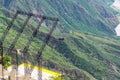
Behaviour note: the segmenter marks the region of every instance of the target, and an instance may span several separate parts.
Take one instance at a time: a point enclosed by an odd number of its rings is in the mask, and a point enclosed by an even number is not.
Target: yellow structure
[[[23,63],[19,65],[18,68],[18,75],[20,75],[24,76],[26,74],[25,70],[32,70],[31,73],[31,78],[36,79],[34,80],[39,80],[41,77],[41,76],[37,74],[39,74],[43,75],[42,76],[42,80],[52,80],[53,76],[54,78],[61,77],[62,74],[56,72],[43,68],[41,68],[37,66],[33,66],[30,64]],[[10,68],[9,66],[7,70],[10,71],[8,72],[12,71],[12,65]]]

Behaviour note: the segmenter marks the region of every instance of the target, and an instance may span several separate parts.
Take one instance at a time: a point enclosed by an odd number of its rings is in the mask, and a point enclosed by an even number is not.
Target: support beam
[[[8,25],[5,32],[3,34],[0,41],[3,42],[4,42],[5,39],[8,33],[14,22],[18,15],[18,12],[16,12],[16,13],[12,19],[13,20],[9,23],[11,24],[8,24]]]
[[[9,51],[8,49],[8,53],[13,50],[13,49],[15,46],[15,45],[17,42],[22,33],[26,26],[28,22],[31,17],[31,15],[28,15],[26,20],[21,28],[19,32],[16,36],[14,40],[10,46]]]
[[[59,21],[59,19],[54,17],[50,17],[42,15],[41,15],[30,13],[19,11],[16,12],[22,15],[30,15],[34,17],[38,17],[41,18],[41,17],[45,19],[55,21]]]

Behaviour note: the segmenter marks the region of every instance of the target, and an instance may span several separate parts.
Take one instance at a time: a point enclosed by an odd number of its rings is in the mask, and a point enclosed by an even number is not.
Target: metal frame
[[[26,54],[27,54],[29,47],[30,46],[32,42],[34,37],[37,35],[38,31],[41,26],[41,25],[45,20],[49,20],[54,21],[54,22],[51,29],[50,30],[44,39],[44,41],[42,45],[38,51],[38,54],[36,55],[38,66],[42,66],[42,57],[41,56],[44,49],[46,45],[50,39],[50,37],[53,32],[55,28],[58,23],[59,19],[58,18],[50,17],[42,15],[35,14],[31,13],[21,12],[23,11],[17,11],[11,21],[9,25],[8,23],[8,25],[5,32],[3,34],[1,38],[0,39],[0,46],[1,52],[0,53],[2,57],[3,55],[3,44],[6,37],[9,31],[13,25],[15,20],[18,16],[19,15],[23,15],[27,16],[27,17],[24,23],[23,24],[23,25],[20,29],[18,33],[9,47],[7,52],[9,53],[7,54],[11,53],[12,49],[13,51],[15,47],[15,45],[17,42],[22,33],[26,26],[28,22],[31,18],[31,17],[40,18],[41,20],[38,24],[37,28],[33,31],[32,36],[30,38],[29,42],[27,42],[27,44],[24,48],[22,52],[24,56],[24,62],[26,62],[27,58]],[[40,75],[42,76],[42,74],[37,74]],[[41,79],[43,78],[39,79],[39,80],[43,80]],[[18,55],[15,56],[18,57]],[[3,65],[3,60],[2,63]],[[17,64],[18,66],[18,61]]]

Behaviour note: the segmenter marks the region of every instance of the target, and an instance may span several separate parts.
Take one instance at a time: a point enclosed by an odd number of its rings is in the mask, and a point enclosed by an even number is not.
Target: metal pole
[[[25,47],[24,48],[22,52],[24,56],[23,55],[24,59],[24,63],[27,63],[26,60],[28,56],[27,55],[28,50],[30,45],[31,45],[32,42],[34,37],[36,36],[38,31],[41,26],[42,22],[43,24],[44,18],[41,18],[41,20],[38,24],[37,28],[33,31],[32,36],[31,36],[29,41]],[[29,73],[31,73],[33,71],[31,70]],[[25,69],[25,71],[26,71],[26,70]]]
[[[2,64],[2,78],[4,75],[4,69],[3,56],[3,44],[0,40],[0,53],[2,61],[1,60]]]
[[[19,32],[16,36],[14,40],[10,46],[9,50],[8,48],[8,53],[10,53],[13,49],[14,48],[16,43],[17,43],[17,41],[21,35],[21,34],[23,31],[28,22],[31,17],[31,15],[28,15],[26,20],[21,28]]]
[[[44,49],[49,40],[51,35],[55,28],[58,22],[59,21],[55,21],[55,23],[54,23],[52,28],[48,34],[45,38],[43,43],[41,47],[38,52],[37,58],[38,66],[39,66],[41,70],[41,74],[39,73],[38,73],[38,77],[40,75],[41,79],[40,80],[42,80],[42,56],[41,56]],[[39,80],[39,77],[38,78],[38,80]]]
[[[1,40],[3,43],[5,39],[7,34],[8,34],[8,33],[14,22],[18,14],[18,12],[16,12],[16,13],[12,19],[12,20],[8,26],[7,26],[6,30],[3,34],[1,38]]]

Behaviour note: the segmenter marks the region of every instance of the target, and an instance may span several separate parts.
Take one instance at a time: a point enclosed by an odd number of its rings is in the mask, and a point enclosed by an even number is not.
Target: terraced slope
[[[49,68],[49,69],[53,69],[62,72],[64,72],[67,77],[65,77],[65,80],[70,80],[74,79],[76,80],[80,79],[93,80],[103,80],[101,79],[110,80],[119,80],[120,78],[120,62],[119,64],[120,56],[120,52],[119,47],[120,41],[119,37],[110,37],[112,38],[100,36],[90,33],[84,33],[79,31],[75,31],[71,30],[65,33],[59,34],[56,29],[52,36],[51,40],[47,46],[43,53],[43,66]],[[0,9],[0,33],[0,37],[3,31],[4,33],[5,27],[9,23],[10,19],[8,16],[9,16],[9,12],[3,9]],[[31,63],[35,63],[35,61],[33,60],[36,50],[41,46],[37,44],[40,43],[41,43],[42,39],[39,37],[40,35],[39,33],[35,40],[32,44],[30,48],[30,51],[31,53],[28,59]],[[9,46],[10,43],[17,31],[18,26],[22,24],[19,24],[18,21],[22,21],[20,19],[15,22],[13,27],[9,33],[9,35],[4,43],[6,47]],[[22,49],[22,48],[26,43],[27,41],[27,37],[29,37],[31,30],[31,28],[26,28],[24,35],[22,35],[16,46],[16,49]],[[64,36],[65,40],[63,41],[59,41],[58,39],[61,35]],[[43,32],[41,36],[44,35],[47,29],[45,26],[42,30],[42,32]],[[34,23],[32,29],[34,29],[34,26],[37,26]]]
[[[58,28],[61,31],[75,30],[79,30],[83,32],[89,32],[94,33],[100,35],[100,34],[103,35],[115,34],[114,28],[115,28],[118,22],[116,18],[113,13],[116,13],[107,5],[111,5],[113,0],[106,1],[106,0],[72,0],[11,0],[3,0],[1,1],[2,3],[0,4],[8,9],[13,10],[20,10],[29,12],[40,13],[50,16],[54,16],[59,17],[60,21],[60,24]]]

